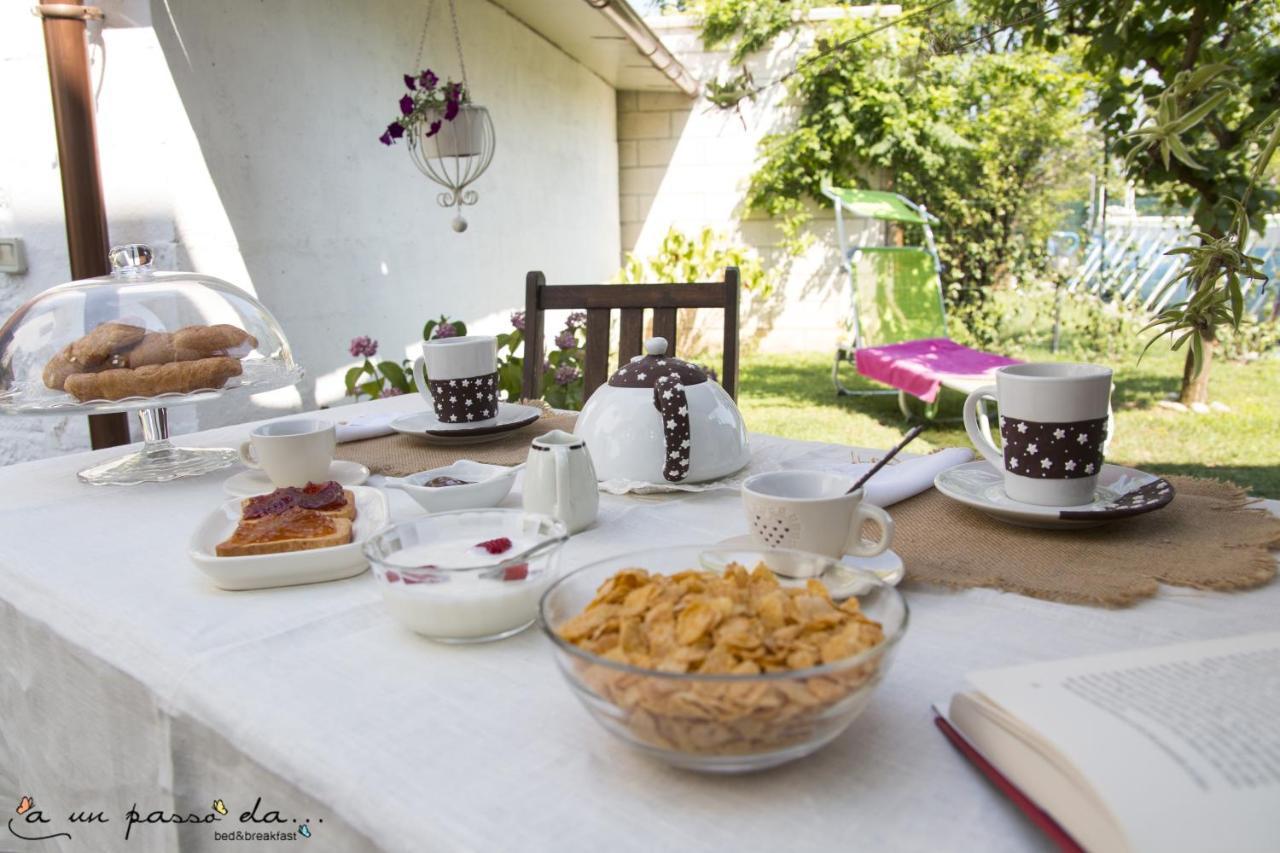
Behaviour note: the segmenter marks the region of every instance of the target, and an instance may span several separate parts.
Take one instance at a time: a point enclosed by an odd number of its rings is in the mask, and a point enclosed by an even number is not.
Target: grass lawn
[[[1211,399],[1228,404],[1230,413],[1184,414],[1158,407],[1156,403],[1179,386],[1181,355],[1153,349],[1139,366],[1131,361],[1116,364],[1116,391],[1112,401],[1116,412],[1116,433],[1107,460],[1157,473],[1190,475],[1230,480],[1249,488],[1258,496],[1280,499],[1280,359],[1274,356],[1245,365],[1219,361],[1212,366]],[[836,398],[830,378],[831,355],[827,353],[749,356],[742,361],[739,402],[750,430],[793,438],[846,444],[859,447],[888,448],[906,429],[895,396]],[[921,452],[947,446],[971,446],[961,424],[956,421],[936,424],[918,438],[911,449]],[[963,397],[947,393],[941,417],[958,416]],[[876,387],[856,377],[851,368],[841,368],[847,386]],[[1048,353],[1035,353],[1029,359],[1050,359]]]

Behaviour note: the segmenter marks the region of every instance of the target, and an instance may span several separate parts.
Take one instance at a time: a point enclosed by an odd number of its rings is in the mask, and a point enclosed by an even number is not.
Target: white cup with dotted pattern
[[[885,509],[863,502],[863,489],[848,492],[855,481],[852,477],[818,471],[791,470],[762,473],[747,478],[742,485],[742,496],[751,537],[760,547],[800,550],[838,559],[846,554],[859,557],[873,557],[889,549],[893,533],[893,521]],[[873,538],[864,538],[864,529],[868,522],[873,522],[879,533]]]

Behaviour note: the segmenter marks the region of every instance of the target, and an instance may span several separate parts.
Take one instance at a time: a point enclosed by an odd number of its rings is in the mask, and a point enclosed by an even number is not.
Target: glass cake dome
[[[52,287],[25,303],[0,327],[0,414],[21,415],[98,414],[138,410],[146,442],[142,452],[80,474],[88,482],[118,484],[172,479],[213,470],[235,462],[234,450],[178,449],[168,443],[163,407],[217,399],[228,394],[258,393],[296,384],[302,377],[280,325],[256,298],[222,279],[193,273],[153,271],[151,250],[143,244],[129,244],[110,249],[111,274]],[[113,468],[109,475],[98,469]]]

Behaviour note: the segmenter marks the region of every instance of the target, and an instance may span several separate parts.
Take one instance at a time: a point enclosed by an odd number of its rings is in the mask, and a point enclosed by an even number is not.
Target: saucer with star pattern
[[[425,439],[431,443],[446,445],[476,444],[495,439],[503,434],[535,422],[542,414],[540,410],[532,406],[510,403],[500,403],[498,411],[498,416],[487,423],[479,424],[464,422],[442,422],[432,410],[415,413],[397,418],[390,423],[390,428],[400,433]]]
[[[1011,499],[1005,492],[1002,473],[986,461],[975,461],[950,468],[939,473],[935,479],[935,487],[946,496],[976,509],[996,519],[1019,526],[1053,529],[1086,528],[1162,509],[1174,499],[1174,487],[1164,478],[1134,469],[1106,463],[1102,466],[1092,502],[1078,506],[1058,507],[1035,505]]]

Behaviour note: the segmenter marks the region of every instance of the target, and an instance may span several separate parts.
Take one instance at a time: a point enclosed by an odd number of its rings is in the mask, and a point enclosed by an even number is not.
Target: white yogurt
[[[530,561],[525,578],[508,580],[486,577],[475,571],[439,572],[440,580],[415,580],[431,573],[418,567],[433,565],[457,569],[490,565],[532,547],[536,541],[513,539],[513,547],[502,554],[490,554],[471,541],[450,541],[410,547],[393,555],[379,572],[379,587],[392,616],[411,630],[432,638],[448,640],[479,640],[499,637],[527,626],[536,618],[539,600],[553,578],[545,557],[539,556]]]

